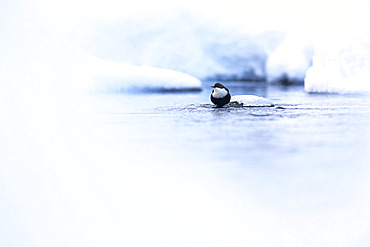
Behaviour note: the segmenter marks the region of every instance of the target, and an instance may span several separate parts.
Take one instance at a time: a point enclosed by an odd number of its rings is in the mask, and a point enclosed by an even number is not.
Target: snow
[[[288,65],[284,65],[285,60],[281,61],[281,54],[291,53],[284,48],[290,46],[283,43],[289,43],[290,31],[287,25],[292,25],[288,17],[273,12],[268,15],[279,17],[272,23],[265,19],[264,15],[256,14],[260,11],[265,11],[266,1],[271,6],[276,5],[265,0],[260,3],[245,3],[241,6],[239,1],[234,0],[229,2],[227,6],[217,3],[212,3],[213,8],[211,14],[206,1],[197,2],[196,6],[186,3],[167,3],[162,5],[144,1],[138,1],[137,3],[115,2],[105,5],[97,1],[89,2],[88,7],[83,0],[52,3],[40,0],[33,4],[28,3],[24,9],[20,9],[18,15],[25,11],[27,12],[18,23],[32,23],[40,26],[54,35],[60,40],[65,40],[77,45],[91,55],[109,61],[140,66],[162,68],[182,72],[201,79],[228,80],[263,80],[267,78],[273,80],[277,76],[287,74],[289,78],[297,78],[296,73],[301,80],[301,71],[306,69],[306,65],[311,60],[294,63],[301,58],[291,58]],[[10,19],[12,11],[7,11]],[[230,13],[225,15],[227,8]],[[245,9],[249,9],[246,16]]]
[[[0,60],[0,84],[11,91],[18,91],[47,95],[52,92],[67,93],[76,91],[95,92],[150,91],[172,91],[201,90],[200,80],[185,73],[163,68],[157,68],[148,65],[136,66],[131,64],[98,58],[86,52],[72,43],[68,37],[59,33],[60,29],[56,25],[53,30],[49,22],[43,20],[45,12],[36,12],[37,4],[25,0],[21,8],[16,4],[9,2],[2,9],[6,9],[6,15],[0,17],[0,27],[4,27],[4,31],[0,36],[0,51],[1,55]],[[51,24],[54,19],[50,19]]]
[[[103,59],[138,65],[146,65],[170,69],[187,73],[202,79],[245,79],[260,80],[265,78],[265,63],[269,52],[275,49],[284,37],[285,33],[274,31],[253,32],[249,29],[239,29],[231,26],[221,27],[218,22],[214,23],[210,20],[205,20],[195,15],[179,10],[171,14],[162,16],[153,15],[137,18],[120,20],[113,24],[96,24],[93,28],[84,26],[77,28],[73,34],[74,42],[87,52]]]
[[[283,81],[296,82],[303,82],[306,74],[307,69],[311,66],[312,59],[313,53],[313,44],[308,36],[301,33],[299,34],[290,34],[269,56],[266,63],[266,70],[267,80],[271,82]]]
[[[3,41],[2,57],[8,57],[12,55],[6,45],[13,45],[6,35],[16,35],[27,31],[31,36],[36,26],[53,34],[57,39],[77,45],[92,57],[98,57],[102,63],[99,67],[94,61],[92,67],[73,59],[65,62],[91,68],[84,73],[93,75],[97,69],[102,73],[94,78],[99,81],[85,86],[96,88],[104,92],[139,90],[199,90],[200,82],[193,78],[219,80],[258,80],[298,82],[305,80],[305,88],[307,92],[360,92],[369,91],[367,64],[369,54],[367,46],[369,39],[367,33],[360,37],[363,23],[368,23],[365,2],[358,1],[359,5],[339,2],[336,9],[332,10],[332,17],[329,21],[324,9],[331,6],[318,1],[296,4],[289,1],[282,1],[279,5],[287,4],[300,11],[294,12],[280,9],[280,12],[270,11],[266,12],[275,22],[265,20],[262,14],[267,4],[273,9],[279,6],[266,0],[257,4],[245,3],[242,7],[238,1],[230,1],[227,6],[217,3],[212,3],[213,9],[210,14],[207,1],[200,1],[196,6],[190,3],[178,3],[154,4],[143,0],[136,3],[110,1],[106,6],[95,0],[84,8],[85,2],[81,0],[55,4],[40,0],[35,3],[26,0],[24,7],[14,11],[18,6],[9,2],[2,9],[3,14],[0,24],[6,34],[2,34]],[[313,19],[309,13],[314,11],[316,6],[322,6]],[[25,38],[19,35],[14,43],[22,42]],[[344,13],[350,17],[346,22],[342,19]],[[55,41],[47,41],[45,52],[50,44]],[[101,71],[100,67],[106,68],[106,72]],[[27,27],[22,27],[23,23],[27,23]]]
[[[305,80],[305,91],[313,93],[353,93],[370,92],[370,33],[365,32],[360,34],[345,32],[332,37],[328,37],[316,43],[315,48],[315,54],[313,58],[313,65],[307,72]]]
[[[137,66],[128,64],[124,64],[101,60],[97,60],[95,64],[98,72],[95,76],[95,90],[99,92],[113,93],[127,91],[200,91],[202,85],[200,80],[194,77],[184,73],[171,70],[146,66]]]
[[[162,68],[157,68],[149,66],[140,66],[104,60],[93,56],[85,52],[67,41],[63,39],[58,39],[49,32],[41,31],[35,27],[31,27],[27,36],[17,37],[8,37],[9,40],[15,39],[23,49],[18,49],[18,46],[10,44],[8,47],[1,47],[2,54],[9,54],[9,56],[0,58],[0,71],[3,78],[0,83],[9,82],[3,86],[30,93],[32,92],[48,94],[52,92],[77,92],[110,93],[129,91],[197,91],[201,90],[201,81],[194,77],[184,73]],[[37,81],[37,86],[36,88],[33,81]]]
[[[251,95],[234,95],[233,97],[232,95],[230,102],[238,102],[236,103],[241,104],[245,107],[270,107],[275,105],[269,100],[265,98],[259,96]]]
[[[305,91],[311,93],[363,93],[370,92],[370,32],[368,31],[367,24],[370,20],[368,13],[370,6],[370,1],[356,1],[353,3],[344,1],[331,11],[331,16],[330,20],[324,22],[314,31],[314,49],[313,64],[306,73],[305,82]]]

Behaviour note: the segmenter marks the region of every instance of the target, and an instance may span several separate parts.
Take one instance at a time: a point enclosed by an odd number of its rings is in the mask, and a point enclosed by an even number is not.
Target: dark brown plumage
[[[214,88],[211,94],[210,98],[213,104],[217,105],[217,107],[222,107],[230,102],[231,96],[228,89],[223,85],[220,83],[215,83],[212,87]]]

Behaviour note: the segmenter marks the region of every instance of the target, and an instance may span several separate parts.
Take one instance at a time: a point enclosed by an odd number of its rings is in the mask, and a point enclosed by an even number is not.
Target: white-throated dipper
[[[214,103],[218,107],[222,107],[230,102],[231,96],[228,89],[220,83],[215,83],[212,87],[214,88],[211,94],[210,98],[213,104]]]

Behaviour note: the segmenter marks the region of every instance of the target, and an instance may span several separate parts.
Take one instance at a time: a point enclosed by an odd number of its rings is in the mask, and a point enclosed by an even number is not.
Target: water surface
[[[210,83],[205,83],[203,93],[173,94],[97,95],[95,112],[97,120],[103,129],[110,129],[110,137],[105,133],[100,137],[106,142],[124,146],[128,149],[121,151],[133,154],[130,161],[160,166],[185,179],[183,186],[194,182],[211,187],[212,193],[219,190],[237,194],[236,198],[244,203],[250,200],[266,213],[270,225],[264,230],[258,227],[254,230],[259,233],[272,234],[270,227],[275,224],[295,243],[291,246],[350,246],[354,243],[370,243],[369,237],[364,237],[370,223],[369,214],[363,212],[369,201],[365,195],[370,188],[367,181],[370,145],[370,98],[363,95],[306,94],[301,86],[293,86],[289,87],[250,83],[232,82],[226,84],[232,94],[253,94],[267,98],[276,103],[275,107],[234,107],[215,108],[209,103]],[[288,246],[284,237],[276,246]],[[257,241],[256,246],[267,246],[271,244]],[[252,220],[254,224],[265,218]],[[240,243],[251,243],[245,239]]]
[[[275,103],[275,107],[235,107],[214,108],[210,103],[211,83],[205,83],[203,92],[136,93],[75,95],[58,99],[53,105],[38,104],[41,108],[29,107],[17,124],[13,126],[12,138],[23,141],[9,143],[5,148],[8,159],[13,164],[3,168],[1,175],[2,215],[6,218],[0,226],[5,233],[3,243],[20,246],[96,246],[310,246],[368,246],[370,242],[370,196],[369,170],[370,130],[370,98],[365,95],[342,95],[306,94],[301,86],[282,87],[255,83],[230,82],[225,84],[233,94],[253,94],[267,98]]]

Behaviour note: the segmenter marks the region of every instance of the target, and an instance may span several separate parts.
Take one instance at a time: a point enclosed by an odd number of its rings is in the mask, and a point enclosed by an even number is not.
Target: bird
[[[213,104],[214,104],[218,107],[222,107],[230,102],[231,96],[228,89],[223,85],[220,83],[216,83],[212,86],[213,90],[210,97],[210,98]]]

